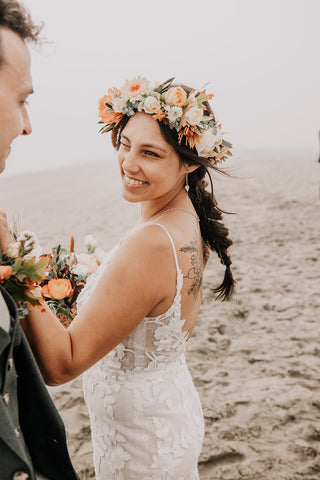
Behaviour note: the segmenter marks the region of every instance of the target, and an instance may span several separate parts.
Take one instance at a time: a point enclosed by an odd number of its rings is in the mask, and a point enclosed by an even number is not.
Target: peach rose
[[[164,95],[165,100],[168,105],[170,105],[183,106],[185,103],[187,99],[187,95],[185,91],[182,87],[171,87]]]
[[[54,278],[49,281],[42,289],[42,294],[43,296],[58,300],[68,297],[72,295],[73,291],[71,283],[68,279],[58,279]]]
[[[10,266],[0,266],[0,281],[4,281],[6,280],[11,276],[12,272],[12,267]]]

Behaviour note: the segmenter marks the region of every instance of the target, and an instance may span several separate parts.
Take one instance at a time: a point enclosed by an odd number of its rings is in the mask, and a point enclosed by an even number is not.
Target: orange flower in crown
[[[125,115],[130,117],[137,112],[143,112],[152,115],[154,119],[165,123],[178,132],[178,140],[181,144],[183,137],[186,143],[191,149],[195,148],[199,156],[210,158],[213,165],[224,160],[231,155],[232,144],[223,139],[221,125],[216,122],[212,114],[208,113],[204,103],[212,98],[213,94],[207,94],[205,90],[197,93],[194,89],[188,94],[182,86],[172,86],[173,77],[161,84],[152,84],[144,77],[137,76],[131,80],[127,80],[120,89],[109,89],[107,94],[99,99],[99,113],[100,121],[103,125],[100,130],[101,134],[107,132],[116,127]]]

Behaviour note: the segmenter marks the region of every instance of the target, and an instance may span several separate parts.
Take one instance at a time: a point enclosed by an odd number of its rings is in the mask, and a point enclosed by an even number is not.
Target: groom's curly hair
[[[29,12],[22,4],[15,0],[0,0],[0,68],[4,60],[4,55],[1,46],[1,31],[2,27],[10,29],[19,35],[22,39],[37,43],[39,39],[39,35],[43,25],[37,25],[33,22]]]

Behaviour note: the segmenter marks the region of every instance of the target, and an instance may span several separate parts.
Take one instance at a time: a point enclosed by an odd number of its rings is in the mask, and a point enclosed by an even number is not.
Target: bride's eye
[[[126,144],[121,141],[120,142],[120,146],[122,146],[126,148],[130,148],[129,145]]]
[[[148,155],[156,157],[159,157],[159,155],[154,152],[147,150],[144,152]]]

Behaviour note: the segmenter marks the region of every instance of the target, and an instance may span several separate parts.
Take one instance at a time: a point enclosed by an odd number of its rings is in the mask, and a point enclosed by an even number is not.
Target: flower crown
[[[212,98],[213,94],[206,94],[205,90],[198,92],[192,90],[189,94],[180,86],[172,86],[174,77],[161,84],[153,85],[144,77],[138,77],[126,81],[120,90],[116,88],[107,90],[109,92],[99,100],[99,111],[100,123],[104,124],[100,130],[101,134],[107,132],[116,127],[125,115],[130,117],[137,112],[144,112],[152,115],[154,119],[161,121],[177,131],[179,145],[184,137],[185,142],[191,149],[195,148],[199,156],[211,159],[214,165],[232,155],[231,151],[232,145],[222,138],[221,124],[217,124],[212,113],[206,113],[207,109],[204,103]]]

